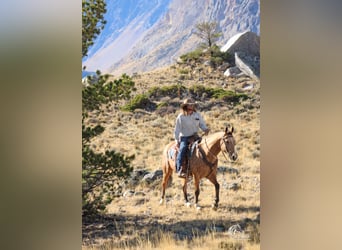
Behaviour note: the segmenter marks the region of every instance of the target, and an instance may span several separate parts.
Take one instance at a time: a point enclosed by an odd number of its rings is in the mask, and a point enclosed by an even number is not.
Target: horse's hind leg
[[[215,175],[211,175],[213,176],[210,176],[209,181],[213,183],[215,187],[215,200],[213,206],[212,204],[213,209],[215,209],[216,210],[218,206],[219,200],[219,193],[220,187],[219,183],[218,183]]]
[[[187,178],[185,178],[184,181],[183,186],[183,190],[184,198],[186,206],[190,206],[190,204],[188,200],[187,191]]]
[[[170,167],[166,169],[166,165],[163,173],[162,190],[162,194],[160,202],[160,204],[161,206],[164,202],[165,195],[165,191],[166,187],[168,184],[169,179],[172,173],[172,169]]]

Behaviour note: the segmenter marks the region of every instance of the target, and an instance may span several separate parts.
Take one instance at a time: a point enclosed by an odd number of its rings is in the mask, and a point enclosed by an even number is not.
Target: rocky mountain
[[[251,31],[259,35],[260,31],[260,7],[259,0],[198,0],[194,1],[174,0],[155,0],[121,1],[110,1],[107,6],[108,12],[105,17],[108,23],[105,29],[98,38],[95,44],[91,49],[88,56],[82,63],[87,66],[87,70],[95,71],[96,69],[116,75],[123,73],[143,72],[168,65],[173,64],[179,56],[196,48],[201,40],[193,34],[196,24],[205,21],[216,21],[222,34],[217,43],[221,47],[232,37],[238,33],[246,31]]]

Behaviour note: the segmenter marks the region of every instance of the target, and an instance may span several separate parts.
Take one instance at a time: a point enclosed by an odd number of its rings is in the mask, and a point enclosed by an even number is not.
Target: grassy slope
[[[203,178],[201,185],[201,190],[199,201],[203,209],[198,212],[193,208],[186,208],[183,204],[181,187],[182,183],[175,175],[173,185],[167,189],[167,204],[160,207],[158,203],[160,196],[160,181],[147,185],[139,185],[133,188],[135,194],[131,197],[121,197],[116,199],[108,207],[108,218],[101,221],[83,227],[84,240],[84,248],[95,248],[102,245],[105,249],[151,249],[155,247],[162,249],[226,249],[259,249],[260,245],[257,240],[250,242],[245,238],[258,238],[260,203],[260,98],[259,90],[261,84],[248,78],[228,79],[222,77],[222,72],[213,71],[199,75],[181,74],[179,65],[139,75],[134,78],[139,93],[143,93],[153,86],[160,86],[171,85],[181,82],[184,86],[191,86],[195,84],[202,84],[213,87],[222,87],[223,82],[226,90],[243,91],[242,87],[247,83],[255,83],[255,88],[247,92],[252,98],[233,106],[224,102],[204,98],[200,100],[199,107],[200,111],[212,132],[221,131],[228,122],[234,125],[239,159],[236,163],[227,162],[223,155],[219,154],[219,165],[228,171],[221,171],[218,176],[218,180],[221,185],[219,210],[211,211],[210,206],[214,197],[214,186]],[[132,113],[128,112],[121,112],[117,109],[106,110],[103,114],[93,114],[87,122],[92,123],[101,122],[106,127],[105,132],[93,140],[92,145],[95,150],[101,151],[112,149],[127,154],[135,154],[136,158],[133,162],[134,169],[145,169],[151,171],[160,169],[161,157],[163,146],[173,139],[173,133],[174,121],[179,111],[174,107],[166,115],[139,109]],[[244,232],[234,235],[230,235],[226,232],[230,226],[236,224],[243,226]],[[172,99],[166,96],[154,98],[155,103],[163,101],[171,103],[179,103],[183,97]],[[189,182],[188,191],[191,200],[195,189]],[[236,182],[239,188],[235,191],[229,187]],[[203,77],[203,81],[199,81],[199,77]]]

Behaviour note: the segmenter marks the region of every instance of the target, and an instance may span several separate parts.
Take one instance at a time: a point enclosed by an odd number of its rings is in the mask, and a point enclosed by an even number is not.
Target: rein
[[[209,148],[207,144],[206,140],[205,138],[205,143],[208,149],[208,153],[209,152],[216,158],[214,163],[209,162],[205,154],[205,153],[201,147],[197,147],[201,150],[199,150],[201,153],[203,157],[204,162],[210,167],[210,171],[208,175],[207,174],[206,178],[210,176],[212,173],[213,172],[215,163],[219,162],[218,161],[218,160],[217,156],[212,153]]]
[[[216,162],[217,165],[218,160],[217,156],[213,154],[210,150],[205,137],[205,139],[204,139],[205,141],[205,143],[208,149],[208,152],[211,154],[216,158],[214,163],[210,163],[206,157],[205,153],[204,153],[202,148],[200,148],[200,151],[203,157],[203,159],[208,166],[210,167],[210,171],[208,175],[206,177],[210,176],[212,173],[214,168],[213,168]]]
[[[203,159],[204,162],[209,166],[211,170],[207,176],[207,177],[211,175],[213,170],[214,165],[218,162],[218,159],[216,155],[211,152],[209,146],[208,146],[206,138],[204,138],[204,141],[209,153],[215,157],[215,159],[214,163],[209,162],[209,160],[207,158],[205,153],[201,147],[198,147],[199,150],[202,155]],[[228,149],[224,150],[222,150],[222,144],[225,143],[222,136],[220,143],[220,150],[227,161],[229,161],[228,157],[225,155],[229,153],[230,152],[224,152]]]
[[[214,163],[211,163],[207,158],[205,154],[205,153],[201,147],[198,147],[199,150],[202,155],[203,159],[204,162],[211,168],[213,168],[215,163],[217,160],[217,158]]]
[[[229,161],[229,159],[227,157],[225,152],[223,151],[225,150],[221,150],[222,152],[222,153],[227,161]],[[220,148],[222,144],[220,142]],[[224,142],[223,141],[223,143],[224,143]]]
[[[210,163],[206,158],[204,152],[202,152],[202,149],[200,150],[203,156],[204,156],[204,161],[212,168],[214,164],[215,163]],[[208,152],[216,158],[215,162],[216,160],[217,162],[217,158],[218,159],[216,155],[215,155],[211,152],[207,143],[206,137],[204,140],[205,142],[206,147],[207,145],[208,151]],[[222,153],[226,160],[229,161],[228,157],[225,155],[228,153],[225,153],[225,150],[221,150]],[[220,149],[223,147],[221,147],[224,142],[225,144],[224,140],[222,140],[223,138],[222,136],[220,144]]]
[[[217,159],[217,156],[213,154],[210,150],[208,145],[207,142],[206,138],[204,139],[205,141],[205,143],[208,149],[208,152],[211,154]]]

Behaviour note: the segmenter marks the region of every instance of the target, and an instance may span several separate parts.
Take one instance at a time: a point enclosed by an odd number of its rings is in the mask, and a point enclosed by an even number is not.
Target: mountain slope
[[[94,71],[98,69],[107,72],[110,65],[124,57],[140,38],[144,36],[146,31],[162,16],[166,9],[170,0],[116,0],[107,2],[107,12],[105,16],[107,23],[104,29],[96,40],[94,46],[90,48],[88,55],[82,63],[86,65],[88,70]]]
[[[153,5],[141,0],[134,6],[133,2],[125,12],[120,16],[116,13],[121,9],[119,0],[115,4],[108,6],[108,11],[113,14],[107,15],[112,18],[115,14],[115,19],[107,19],[110,26],[111,33],[106,29],[99,38],[96,45],[91,50],[88,58],[84,63],[89,71],[99,69],[102,71],[115,74],[139,72],[143,72],[174,63],[177,57],[196,48],[201,41],[193,34],[197,23],[205,21],[216,21],[222,33],[217,45],[222,45],[231,37],[237,33],[249,30],[259,34],[260,30],[259,26],[260,22],[260,8],[258,0],[199,0],[195,1],[169,0],[152,1]],[[113,22],[116,23],[113,27]]]
[[[118,106],[103,106],[101,112],[93,111],[85,120],[85,124],[93,127],[100,123],[105,128],[104,132],[92,139],[91,148],[98,152],[112,150],[127,155],[136,155],[132,163],[134,171],[122,190],[117,190],[118,197],[108,205],[106,215],[97,220],[89,222],[82,217],[82,249],[151,249],[151,244],[156,249],[196,249],[200,250],[211,249],[260,249],[260,82],[256,82],[246,77],[224,79],[222,72],[217,70],[203,75],[203,81],[199,82],[197,78],[181,80],[184,87],[207,86],[247,94],[250,98],[233,103],[209,97],[200,93],[192,96],[198,103],[198,108],[212,133],[222,131],[228,123],[233,125],[239,159],[235,162],[230,162],[221,152],[218,156],[218,181],[220,185],[220,203],[217,211],[212,210],[211,205],[215,194],[214,187],[208,180],[202,179],[200,189],[199,204],[203,207],[200,210],[184,206],[182,189],[183,179],[175,177],[166,190],[166,205],[159,205],[161,194],[161,164],[164,145],[174,140],[173,135],[174,122],[179,112],[179,105],[184,98],[185,91],[175,98],[169,91],[156,91],[154,95],[150,95],[150,101],[156,104],[154,110],[147,107],[136,109],[132,112],[121,112]],[[147,93],[153,89],[175,85],[182,74],[172,66],[134,76],[138,93]],[[190,202],[194,205],[194,192],[193,181],[187,186]],[[229,234],[231,226],[238,226],[241,230]],[[253,89],[245,89],[249,84],[253,84]],[[177,66],[186,69],[185,64]],[[225,86],[221,85],[226,80]]]

